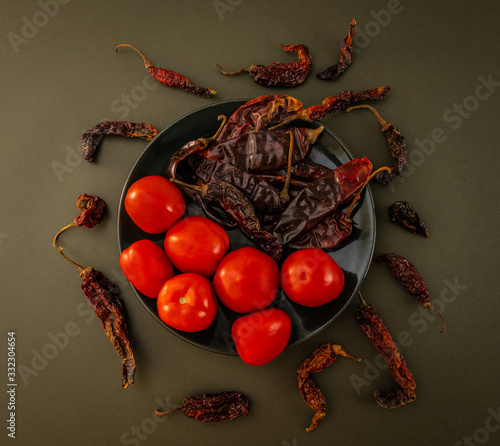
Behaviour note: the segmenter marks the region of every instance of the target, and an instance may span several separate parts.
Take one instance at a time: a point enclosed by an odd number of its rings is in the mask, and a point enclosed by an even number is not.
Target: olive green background
[[[68,445],[315,445],[421,445],[500,444],[500,426],[498,258],[498,103],[500,96],[500,63],[498,58],[500,7],[497,1],[364,0],[360,1],[265,1],[235,0],[205,1],[2,1],[1,88],[0,294],[1,298],[0,386],[7,388],[7,331],[16,332],[16,441],[7,438],[7,394],[0,395],[0,443]],[[427,282],[434,303],[447,319],[447,332],[439,334],[440,322],[411,299],[383,265],[373,264],[361,288],[365,299],[375,304],[401,350],[417,381],[417,401],[392,411],[379,408],[372,396],[374,389],[390,390],[394,382],[355,320],[356,301],[327,330],[262,367],[247,366],[239,358],[211,353],[192,346],[164,330],[145,310],[120,272],[116,222],[120,194],[128,173],[148,142],[142,140],[106,139],[94,164],[83,161],[78,148],[82,133],[103,119],[146,121],[162,130],[179,118],[210,103],[287,92],[310,106],[342,90],[373,88],[389,83],[393,87],[388,97],[376,106],[387,120],[393,121],[408,140],[409,160],[400,180],[391,186],[372,185],[377,217],[376,255],[393,251],[410,259]],[[61,259],[51,244],[54,233],[76,216],[75,199],[83,192],[101,196],[109,206],[105,222],[91,230],[73,228],[59,239],[67,254],[79,263],[96,267],[121,287],[137,366],[136,384],[125,390],[120,387],[120,361],[81,292],[78,272]],[[281,50],[278,44],[305,43],[313,54],[313,70],[304,84],[291,90],[268,89],[255,85],[248,75],[226,78],[216,71],[217,62],[228,71],[255,63],[296,60]],[[223,390],[240,390],[251,398],[251,415],[228,423],[199,423],[177,413],[166,419],[154,416],[156,406],[172,407],[191,394]],[[364,360],[360,363],[343,358],[315,378],[328,402],[328,414],[313,433],[304,432],[314,414],[297,391],[295,368],[322,343],[336,342]],[[357,155],[367,155],[377,167],[391,161],[378,123],[367,110],[327,116],[322,121]],[[137,45],[156,65],[180,72],[220,93],[207,100],[151,82],[139,56],[130,50],[113,51],[120,42]],[[386,207],[396,200],[407,200],[416,207],[431,232],[429,240],[413,235],[389,223]],[[322,82],[313,75],[337,61],[339,47],[353,17],[358,23],[353,64],[338,82]]]

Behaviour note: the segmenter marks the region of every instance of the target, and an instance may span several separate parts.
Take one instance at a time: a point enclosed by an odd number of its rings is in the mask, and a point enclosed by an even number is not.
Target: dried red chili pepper
[[[82,211],[74,220],[74,221],[62,228],[57,232],[53,240],[53,246],[56,247],[56,240],[61,233],[72,226],[83,226],[87,228],[92,228],[103,221],[106,204],[102,199],[96,196],[87,194],[82,194],[77,198],[76,207]]]
[[[406,163],[407,152],[406,147],[406,141],[403,135],[398,131],[396,129],[393,123],[387,122],[382,118],[375,108],[366,104],[351,107],[346,110],[348,112],[355,109],[362,108],[370,109],[375,115],[379,121],[382,127],[381,131],[386,136],[392,157],[394,161],[390,172],[382,172],[374,179],[382,184],[387,184],[396,179]]]
[[[414,266],[405,258],[396,254],[386,254],[378,257],[376,261],[379,263],[385,262],[389,268],[394,277],[401,283],[408,293],[418,300],[419,303],[425,308],[427,308],[436,313],[443,322],[443,327],[439,332],[444,332],[446,328],[445,321],[443,317],[432,305],[429,300],[430,294],[426,284]]]
[[[372,166],[371,162],[366,158],[357,157],[333,170],[307,186],[292,200],[281,216],[280,220],[274,229],[273,234],[285,245],[309,230],[325,217],[333,212],[338,205],[346,200],[356,192],[365,182],[369,176]]]
[[[93,161],[93,156],[105,135],[115,135],[129,137],[137,137],[145,139],[149,141],[153,139],[158,134],[158,130],[148,123],[137,123],[126,121],[103,121],[85,132],[82,137],[81,147],[83,156],[86,161],[91,162]]]
[[[327,408],[325,398],[313,379],[311,374],[320,372],[332,364],[336,360],[338,355],[353,359],[360,362],[362,360],[349,354],[340,345],[332,344],[324,344],[315,350],[312,355],[301,364],[299,366],[297,370],[297,375],[299,390],[304,400],[310,407],[316,411],[310,426],[306,431],[311,431],[317,427],[317,423],[325,417]]]
[[[190,418],[194,418],[202,422],[213,422],[228,421],[241,416],[249,414],[249,398],[245,395],[239,392],[221,392],[216,394],[198,394],[192,397],[185,398],[180,406],[167,411],[162,411],[158,409],[155,412],[157,416],[161,416],[168,415],[176,411],[181,410],[184,415]]]
[[[198,153],[200,155],[216,161],[221,161],[235,166],[247,172],[259,172],[287,167],[291,138],[293,138],[293,149],[292,164],[296,164],[304,159],[325,127],[319,127],[314,129],[294,127],[290,129],[279,129],[272,131],[261,131],[245,133],[238,137],[213,145],[209,148]]]
[[[93,306],[96,314],[100,320],[107,336],[122,359],[122,385],[124,388],[134,383],[136,365],[131,347],[122,304],[118,287],[104,276],[101,272],[91,267],[85,268],[69,259],[63,252],[63,248],[59,246],[58,250],[62,257],[77,268],[83,281],[81,287],[87,298]]]
[[[192,185],[172,179],[177,184],[192,188],[197,191],[206,199],[219,205],[227,214],[231,218],[236,222],[241,230],[275,260],[279,260],[282,255],[282,246],[277,237],[261,228],[261,224],[251,203],[245,195],[233,185],[223,181],[216,181],[197,186]]]
[[[218,64],[217,68],[220,73],[226,75],[233,75],[247,72],[252,76],[254,81],[259,85],[269,87],[293,87],[303,83],[311,70],[312,60],[309,49],[306,45],[298,44],[294,45],[289,45],[285,46],[281,45],[282,49],[287,52],[298,52],[299,62],[289,63],[273,63],[267,66],[261,65],[254,65],[231,72],[223,71]]]
[[[353,18],[349,27],[349,32],[343,41],[343,46],[339,54],[339,59],[338,63],[328,68],[322,72],[315,75],[322,80],[337,80],[346,70],[350,65],[352,61],[353,53],[353,36],[356,26],[356,22]]]
[[[179,88],[194,94],[200,97],[207,98],[217,94],[215,90],[205,87],[201,87],[195,84],[185,76],[176,72],[154,66],[146,57],[143,53],[133,46],[129,44],[121,44],[116,47],[116,53],[120,47],[129,47],[136,51],[142,58],[146,67],[154,79],[165,85]]]
[[[391,221],[412,233],[421,235],[427,238],[429,237],[429,232],[416,211],[410,204],[405,201],[398,201],[390,205],[388,209],[389,216]]]
[[[356,310],[358,322],[365,333],[375,346],[379,354],[387,364],[390,372],[397,384],[396,388],[384,395],[377,389],[374,394],[375,399],[380,406],[389,409],[393,409],[411,402],[416,399],[415,391],[416,385],[414,377],[408,368],[402,355],[395,344],[387,328],[378,314],[374,306],[366,304],[360,292],[359,294],[361,303],[360,307]]]

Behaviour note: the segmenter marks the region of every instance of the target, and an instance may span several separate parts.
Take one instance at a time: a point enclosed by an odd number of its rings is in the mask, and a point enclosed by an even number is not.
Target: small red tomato
[[[127,278],[135,288],[143,294],[152,298],[156,298],[164,283],[174,275],[173,268],[164,250],[151,240],[140,240],[135,242],[123,251],[120,256],[120,267]]]
[[[270,305],[275,298],[279,287],[279,268],[277,264],[271,257],[255,248],[251,247],[243,247],[230,252],[221,260],[214,276],[214,285],[217,296],[230,309],[236,312],[245,313],[263,309]]]
[[[161,176],[151,175],[142,178],[133,183],[128,190],[124,202],[125,209],[127,213],[138,227],[144,231],[151,234],[159,234],[164,232],[175,222],[182,217],[185,211],[185,202],[179,189],[169,180]]]
[[[299,304],[310,307],[316,307],[322,305],[335,299],[340,295],[344,285],[344,275],[342,270],[334,260],[325,252],[318,248],[310,248],[296,251],[287,257],[283,263],[280,276],[281,288],[288,298]]]
[[[291,319],[289,315],[282,310],[275,308],[270,308],[245,315],[239,318],[233,323],[231,332],[238,354],[245,363],[256,366],[266,364],[278,356],[285,348],[288,342],[291,332]]]
[[[199,274],[206,277],[213,275],[219,263],[229,248],[230,244],[229,238],[224,229],[216,223],[205,217],[197,216],[191,216],[179,220],[173,226],[169,228],[165,236],[164,247],[169,258],[176,268],[183,272],[191,272]]]
[[[210,281],[204,277],[200,275],[192,273],[185,273],[173,277],[166,282],[160,291],[157,302],[157,307],[159,316],[163,322],[172,327],[179,330],[189,332],[195,332],[203,330],[210,326],[216,316],[217,310],[217,303],[216,296]]]

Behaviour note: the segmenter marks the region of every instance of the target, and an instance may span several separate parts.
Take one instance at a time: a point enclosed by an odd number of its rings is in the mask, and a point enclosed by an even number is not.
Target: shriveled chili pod
[[[407,201],[397,201],[387,208],[391,222],[398,225],[408,231],[428,238],[429,237],[429,233],[424,223],[414,208]]]
[[[63,252],[63,248],[59,246],[58,250],[62,257],[77,268],[83,281],[81,287],[85,295],[94,308],[96,315],[100,320],[107,336],[113,345],[116,351],[122,360],[122,386],[125,388],[134,383],[136,366],[135,361],[130,342],[121,299],[119,289],[113,282],[109,280],[99,271],[91,267],[85,268],[69,259]]]
[[[356,26],[356,22],[353,18],[349,27],[349,32],[343,41],[343,46],[339,54],[339,61],[335,65],[331,66],[322,72],[316,74],[317,78],[323,80],[337,80],[347,69],[350,65],[352,61],[353,55],[353,36]]]
[[[387,139],[392,158],[393,158],[393,165],[390,172],[382,172],[374,179],[382,184],[388,184],[396,179],[406,163],[407,159],[406,141],[404,136],[398,131],[396,129],[393,123],[385,121],[380,115],[375,108],[367,104],[362,104],[360,105],[351,107],[346,110],[348,112],[355,109],[366,108],[372,111],[379,121],[382,127],[381,130]]]
[[[176,72],[154,66],[146,57],[142,52],[135,47],[129,44],[121,44],[116,47],[116,53],[122,47],[129,47],[136,51],[142,58],[146,67],[153,78],[164,85],[179,88],[194,94],[200,97],[207,98],[217,94],[215,90],[205,87],[198,86],[185,76]]]
[[[223,181],[214,181],[198,186],[192,185],[172,179],[173,182],[195,189],[206,199],[219,205],[231,219],[237,223],[239,228],[253,241],[275,260],[279,260],[282,255],[283,248],[280,242],[276,236],[262,229],[261,224],[251,203],[248,199],[240,190],[228,183]]]
[[[127,137],[138,137],[150,141],[158,134],[158,130],[150,124],[144,122],[138,123],[126,121],[102,121],[85,132],[82,137],[81,147],[83,156],[86,161],[91,162],[93,161],[93,156],[99,145],[106,135],[115,135]]]
[[[411,402],[416,399],[415,391],[416,387],[414,376],[408,368],[402,355],[393,340],[387,328],[378,314],[376,308],[372,305],[367,304],[359,292],[360,303],[360,307],[356,310],[358,322],[364,332],[371,341],[379,354],[387,364],[390,372],[397,384],[396,388],[387,393],[383,394],[377,389],[374,394],[375,399],[380,406],[389,409],[393,409]]]
[[[92,228],[103,221],[106,204],[102,199],[96,196],[87,194],[82,194],[77,198],[76,205],[82,212],[75,217],[74,221],[59,230],[56,234],[53,240],[53,246],[56,247],[56,240],[61,233],[73,226],[83,226],[87,228]]]
[[[297,370],[297,375],[299,390],[304,400],[310,407],[316,411],[313,417],[311,424],[305,431],[311,431],[317,427],[318,422],[326,416],[327,409],[326,400],[313,379],[312,374],[320,372],[335,362],[339,355],[359,361],[362,360],[349,354],[340,345],[328,343],[323,345],[316,349],[310,357],[300,364]]]
[[[298,62],[288,63],[273,63],[267,66],[261,65],[255,65],[230,72],[223,71],[218,64],[217,68],[220,73],[226,75],[233,75],[245,72],[250,74],[258,85],[269,87],[293,87],[303,83],[311,70],[312,60],[309,49],[306,45],[298,44],[294,45],[281,45],[282,49],[287,52],[298,52]]]
[[[249,415],[249,398],[240,392],[229,391],[231,392],[222,392],[214,394],[199,394],[184,399],[182,404],[170,410],[162,411],[157,408],[155,412],[157,416],[161,416],[168,415],[179,410],[187,417],[196,419],[202,422],[212,422],[229,421],[244,415]]]
[[[427,308],[436,313],[443,323],[443,327],[439,332],[444,332],[446,328],[446,324],[444,319],[440,312],[433,307],[429,300],[430,294],[427,285],[411,262],[407,259],[397,254],[385,254],[378,257],[376,260],[379,263],[385,262],[393,275],[406,290],[413,297],[425,308]]]

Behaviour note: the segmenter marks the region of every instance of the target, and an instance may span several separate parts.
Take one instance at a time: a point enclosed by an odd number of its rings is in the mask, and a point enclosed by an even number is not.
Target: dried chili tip
[[[302,84],[307,77],[311,69],[312,61],[311,55],[308,46],[301,44],[296,44],[292,45],[281,45],[282,49],[287,52],[293,52],[298,51],[299,62],[287,63],[281,63],[277,62],[266,66],[254,64],[250,66],[234,71],[229,72],[225,71],[217,64],[217,69],[221,74],[230,76],[246,72],[250,74],[258,85],[270,87],[293,87]]]
[[[432,306],[429,299],[430,295],[427,285],[411,262],[407,259],[396,254],[385,254],[380,256],[375,260],[379,263],[385,262],[388,266],[392,274],[406,290],[411,295],[425,308],[427,308],[435,313],[441,320],[443,324],[443,328],[439,330],[442,334],[446,329],[446,324],[444,319],[440,312]]]
[[[240,392],[229,391],[231,392],[222,392],[215,394],[198,394],[192,397],[185,398],[182,404],[170,410],[164,411],[156,408],[155,413],[158,417],[168,415],[179,410],[186,416],[190,418],[194,418],[202,422],[213,422],[228,421],[244,415],[249,415],[249,398]]]
[[[74,221],[62,228],[57,232],[53,240],[53,247],[56,247],[56,240],[61,233],[73,226],[83,226],[87,228],[92,228],[103,221],[105,208],[106,206],[104,201],[100,198],[96,196],[87,194],[81,194],[76,201],[76,207],[82,211],[74,220]]]
[[[127,121],[102,121],[85,132],[82,137],[81,146],[84,159],[89,162],[93,162],[93,156],[99,145],[106,135],[112,135],[128,137],[138,137],[150,141],[158,134],[158,130],[150,124],[144,122],[138,123]]]
[[[134,384],[136,366],[128,335],[128,330],[123,313],[123,309],[118,287],[113,282],[108,279],[99,271],[91,267],[86,268],[74,262],[65,255],[62,247],[58,247],[59,254],[79,271],[82,282],[81,288],[87,298],[94,308],[96,315],[100,320],[107,336],[113,345],[116,351],[122,360],[122,385],[125,389],[130,385]]]
[[[115,49],[116,53],[122,47],[129,47],[136,51],[142,58],[146,68],[150,73],[153,78],[164,85],[179,88],[194,94],[200,97],[207,98],[216,95],[218,91],[205,87],[201,87],[195,84],[185,76],[170,70],[159,68],[153,65],[142,52],[135,47],[129,44],[120,44]]]
[[[412,233],[420,235],[427,238],[429,237],[429,232],[416,211],[407,201],[397,201],[387,208],[391,222],[398,225],[403,228]]]
[[[349,32],[343,41],[343,46],[339,54],[339,59],[338,63],[328,68],[322,72],[316,74],[317,78],[323,80],[337,80],[347,69],[350,65],[352,61],[353,53],[353,36],[356,26],[356,22],[353,18],[349,27]]]

